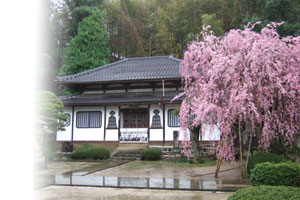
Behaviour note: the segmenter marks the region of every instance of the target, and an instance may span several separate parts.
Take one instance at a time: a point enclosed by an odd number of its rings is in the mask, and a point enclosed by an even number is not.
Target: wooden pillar
[[[148,118],[149,116],[148,123],[148,129],[147,133],[148,141],[149,143],[150,135],[150,129],[151,123],[150,125],[151,120],[150,113],[150,104],[148,104]]]
[[[163,104],[163,146],[165,146],[165,104]]]
[[[118,107],[118,113],[119,113],[118,117],[119,115],[118,120],[118,141],[120,141],[120,134],[121,120],[121,115],[120,111],[121,113],[120,104]]]
[[[104,106],[104,142],[106,139],[106,106]]]
[[[74,110],[74,106],[72,106],[72,119],[71,126],[72,124],[71,129],[71,141],[73,141],[73,133],[74,129],[73,131],[74,127],[74,115],[75,117]]]

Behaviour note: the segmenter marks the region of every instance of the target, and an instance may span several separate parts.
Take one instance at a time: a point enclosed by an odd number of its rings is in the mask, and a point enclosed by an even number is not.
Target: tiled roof
[[[60,98],[64,104],[65,105],[97,105],[128,104],[135,103],[133,104],[142,103],[160,103],[158,102],[168,103],[179,93],[175,92],[165,92],[165,95],[163,99],[162,96],[162,92],[142,92],[140,93],[121,93],[93,94],[87,94],[75,96],[64,96],[60,97]],[[176,103],[181,102],[183,98],[182,97],[173,102]]]
[[[79,73],[62,77],[57,77],[57,82],[68,83],[99,83],[104,82],[125,81],[144,80],[167,79],[180,79],[179,66],[182,60],[169,56],[156,56],[154,57],[146,57],[126,58],[122,60],[109,64]]]

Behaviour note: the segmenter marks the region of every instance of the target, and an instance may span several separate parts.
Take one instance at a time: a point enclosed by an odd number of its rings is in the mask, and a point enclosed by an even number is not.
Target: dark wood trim
[[[150,139],[150,128],[149,128],[151,125],[150,121],[151,123],[150,111],[150,104],[148,104],[148,128],[147,132],[148,142]]]
[[[121,117],[120,111],[121,113],[121,108],[119,107],[121,107],[119,104],[118,109],[118,117],[119,115],[118,120],[118,142],[120,142],[120,133],[121,121],[120,117]]]
[[[71,141],[73,141],[74,127],[74,118],[75,114],[74,110],[74,106],[72,106],[72,121],[71,134]]]
[[[104,106],[104,142],[106,139],[106,106]]]
[[[145,101],[146,102],[138,103],[118,103],[112,104],[108,103],[96,104],[98,103],[94,104],[63,104],[66,106],[75,106],[79,107],[94,106],[116,106],[116,104],[123,105],[121,106],[128,105],[141,105],[150,104],[148,103],[153,104],[157,104],[162,103],[162,101],[153,102]],[[166,100],[165,102],[164,100],[163,103],[174,104],[180,104],[183,102],[181,101],[176,100],[170,103],[170,102]]]
[[[163,146],[165,146],[165,124],[166,126],[165,121],[165,104],[163,104]]]
[[[116,81],[116,80],[107,81],[89,82],[72,81],[68,81],[68,80],[66,81],[56,81],[57,84],[71,85],[73,84],[80,85],[79,87],[81,87],[81,85],[91,85],[106,84],[111,84],[116,83]],[[120,83],[140,83],[140,81],[152,83],[150,82],[158,82],[162,80],[160,79],[145,79],[143,80],[118,80],[117,82]],[[181,82],[181,78],[166,78],[163,80],[170,81],[176,81]]]

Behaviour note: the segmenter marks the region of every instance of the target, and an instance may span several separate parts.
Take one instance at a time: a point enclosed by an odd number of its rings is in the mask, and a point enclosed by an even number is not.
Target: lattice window
[[[148,109],[144,108],[139,108],[141,109],[124,109],[122,110],[123,116],[123,128],[148,128],[149,126],[149,116]]]
[[[110,114],[111,115],[108,120],[108,124],[107,128],[117,128],[116,118],[115,115],[114,117],[115,113],[114,111],[111,111]]]
[[[169,109],[168,112],[168,126],[171,127],[180,127],[179,116],[180,115],[175,115],[174,113],[174,109]]]
[[[159,114],[159,110],[155,110],[153,111],[155,115],[152,117],[152,123],[151,128],[162,128],[160,115]]]
[[[79,128],[100,128],[102,125],[102,113],[99,111],[79,111],[81,112],[77,112],[76,123],[76,127]]]

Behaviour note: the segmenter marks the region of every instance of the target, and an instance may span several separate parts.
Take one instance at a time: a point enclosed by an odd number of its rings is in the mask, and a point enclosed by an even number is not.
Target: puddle
[[[64,173],[66,174],[78,176],[84,176],[90,174],[106,169],[114,167],[130,162],[132,161],[116,160],[111,160],[106,162],[105,162],[95,165],[87,167],[77,170],[75,170],[70,172]]]
[[[192,179],[178,178],[152,178],[134,177],[102,176],[88,176],[90,174],[106,169],[124,164],[131,161],[119,161],[113,160],[111,161],[76,170],[62,174],[54,175],[44,175],[38,177],[35,188],[37,189],[43,187],[53,185],[76,186],[108,187],[123,188],[131,188],[154,189],[181,190],[208,191],[222,191],[233,192],[241,188],[249,187],[249,180],[225,180],[221,179],[205,180]]]
[[[61,175],[55,175],[54,185],[84,186],[105,187],[130,188],[156,189],[181,190],[188,190],[211,191],[226,191],[230,192],[235,191],[240,188],[247,187],[247,183],[238,182],[236,186],[234,181],[212,180],[204,180],[186,179],[158,178],[148,178],[126,177],[98,176],[83,176],[71,174],[65,174]]]

